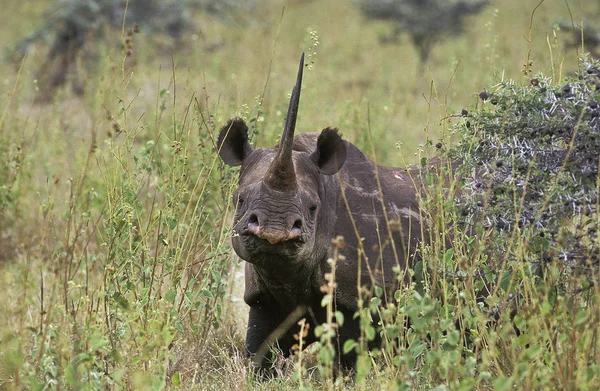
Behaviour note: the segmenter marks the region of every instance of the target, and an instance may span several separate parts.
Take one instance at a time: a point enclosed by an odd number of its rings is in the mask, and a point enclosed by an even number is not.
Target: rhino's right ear
[[[326,175],[332,175],[338,172],[344,164],[346,157],[346,144],[338,133],[338,130],[334,128],[326,128],[320,134],[317,141],[317,149],[309,156],[318,168],[321,174]]]
[[[217,145],[220,156],[225,163],[231,166],[236,166],[241,165],[243,161],[253,150],[248,141],[248,128],[244,121],[240,118],[234,118],[229,120],[227,124],[221,129],[218,139]]]

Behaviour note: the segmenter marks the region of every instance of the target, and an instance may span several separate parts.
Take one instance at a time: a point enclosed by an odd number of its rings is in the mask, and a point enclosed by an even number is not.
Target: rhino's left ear
[[[225,163],[231,166],[236,166],[241,165],[243,161],[253,150],[248,141],[248,128],[244,121],[240,118],[233,118],[235,119],[230,119],[226,125],[222,127],[218,138],[217,145],[220,156]]]
[[[327,128],[320,133],[317,142],[317,148],[310,156],[311,159],[319,169],[320,173],[326,175],[332,175],[338,172],[344,164],[346,157],[346,144],[339,135],[337,129]]]

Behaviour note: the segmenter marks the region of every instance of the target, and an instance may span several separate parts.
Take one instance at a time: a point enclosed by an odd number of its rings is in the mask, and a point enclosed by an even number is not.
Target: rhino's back
[[[347,259],[338,263],[338,301],[351,305],[355,302],[358,279],[360,273],[360,285],[371,285],[374,277],[376,283],[387,287],[389,291],[396,289],[398,280],[391,269],[398,264],[402,270],[412,266],[414,253],[421,234],[417,193],[415,189],[421,183],[418,169],[407,169],[378,165],[369,159],[352,143],[346,142],[347,148],[346,160],[338,175],[339,182],[335,181],[340,190],[336,205],[331,212],[336,214],[335,236],[340,235],[345,238],[345,245],[341,252]],[[306,133],[295,137],[294,150],[311,153],[315,148],[319,133]]]
[[[319,133],[309,132],[298,135],[294,138],[293,150],[301,152],[305,152],[310,153],[315,150]]]

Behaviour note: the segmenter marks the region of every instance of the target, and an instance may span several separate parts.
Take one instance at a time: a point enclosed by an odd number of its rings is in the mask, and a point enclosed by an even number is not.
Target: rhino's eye
[[[314,215],[316,211],[317,207],[318,206],[314,205],[310,207],[309,210],[310,214],[314,216]]]
[[[243,198],[238,196],[237,199],[237,206],[241,206],[244,202],[244,199]]]

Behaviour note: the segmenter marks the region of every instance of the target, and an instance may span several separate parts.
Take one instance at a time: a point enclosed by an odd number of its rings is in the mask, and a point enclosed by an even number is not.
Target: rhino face
[[[293,91],[285,127],[280,144],[277,148],[253,150],[248,141],[248,129],[244,121],[238,118],[230,120],[221,130],[218,141],[220,155],[224,162],[232,166],[242,165],[240,173],[239,186],[234,195],[234,202],[237,206],[235,216],[233,245],[236,252],[243,260],[259,265],[273,261],[302,262],[313,255],[318,238],[319,223],[323,221],[321,214],[321,198],[324,193],[323,175],[334,175],[342,166],[345,160],[346,148],[345,144],[335,129],[326,129],[321,132],[313,153],[292,151],[303,64],[301,59],[297,82]]]
[[[243,166],[243,171],[240,175],[240,185],[234,196],[237,206],[234,224],[234,246],[238,255],[251,262],[259,259],[262,255],[275,254],[288,258],[302,258],[302,251],[309,252],[314,244],[314,234],[316,226],[316,216],[320,206],[319,191],[319,174],[314,164],[305,164],[310,171],[297,176],[302,185],[287,189],[278,188],[265,180],[267,163],[272,162],[274,155],[273,150],[256,150],[249,159],[249,164]],[[293,156],[300,160],[308,160],[308,156]]]
[[[239,186],[233,196],[236,207],[233,243],[236,252],[243,260],[260,265],[276,254],[280,260],[300,261],[309,257],[314,251],[319,225],[323,220],[321,208],[321,198],[324,192],[323,176],[335,174],[341,167],[345,159],[346,146],[336,130],[326,128],[320,135],[314,152],[310,153],[295,151],[291,152],[287,169],[281,169],[279,158],[283,143],[276,149],[262,149],[252,150],[247,143],[247,127],[241,119],[233,119],[221,130],[229,135],[222,140],[221,156],[228,165],[241,165]],[[243,153],[232,161],[229,154],[233,149]]]

